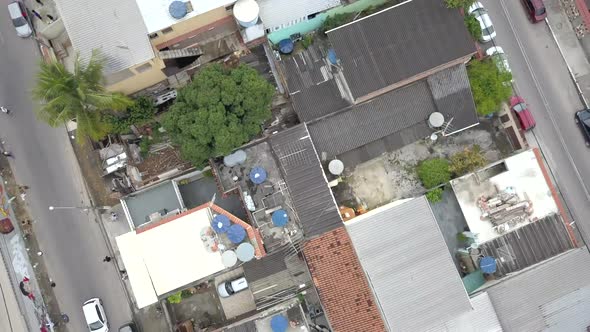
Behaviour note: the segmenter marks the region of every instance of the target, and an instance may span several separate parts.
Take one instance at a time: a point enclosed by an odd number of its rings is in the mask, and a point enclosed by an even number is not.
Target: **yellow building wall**
[[[162,70],[165,66],[163,60],[155,58],[147,62],[151,63],[152,65],[151,69],[145,71],[140,73],[135,69],[145,64],[144,63],[133,67],[129,69],[134,73],[134,76],[107,86],[107,90],[112,91],[120,92],[126,95],[132,94],[156,84],[167,78]]]
[[[172,31],[165,33],[161,31],[157,31],[157,37],[151,39],[152,46],[156,46],[169,41],[182,35],[207,25],[231,15],[232,12],[226,11],[224,7],[220,7],[215,9],[180,22],[171,26]]]

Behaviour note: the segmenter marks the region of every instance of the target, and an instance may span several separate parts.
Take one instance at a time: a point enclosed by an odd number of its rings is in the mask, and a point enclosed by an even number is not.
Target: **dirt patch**
[[[101,177],[102,172],[101,163],[98,151],[93,150],[92,144],[88,143],[81,145],[73,141],[72,146],[81,169],[82,174],[91,197],[95,206],[112,206],[118,204],[118,197],[112,193],[110,189],[111,185],[110,178]]]
[[[4,157],[0,161],[0,172],[5,182],[4,184],[9,197],[15,197],[11,204],[16,218],[13,222],[15,228],[20,227],[26,247],[29,249],[28,254],[30,262],[34,269],[35,274],[43,299],[45,303],[47,312],[56,325],[54,329],[59,332],[68,330],[64,324],[59,324],[61,312],[55,298],[51,284],[50,278],[47,272],[45,263],[42,257],[35,254],[40,251],[37,240],[33,231],[34,222],[31,218],[26,203],[26,196],[22,199],[20,195],[27,192],[19,188],[19,184],[16,183],[11,168]]]
[[[422,140],[390,153],[386,153],[377,158],[359,165],[352,170],[346,170],[345,182],[349,188],[348,196],[344,190],[335,196],[348,200],[355,200],[357,205],[361,204],[371,209],[399,199],[414,197],[425,192],[417,177],[415,170],[416,166],[420,161],[431,158],[448,158],[454,154],[473,145],[479,145],[484,152],[487,160],[491,162],[499,160],[503,155],[496,144],[495,134],[490,125],[484,123],[476,129],[469,130],[452,136],[440,139],[436,142]]]
[[[143,182],[146,183],[151,181],[161,174],[174,169],[184,170],[190,168],[191,164],[182,159],[179,151],[170,146],[169,146],[150,153],[143,161],[141,164],[135,165],[141,173]]]

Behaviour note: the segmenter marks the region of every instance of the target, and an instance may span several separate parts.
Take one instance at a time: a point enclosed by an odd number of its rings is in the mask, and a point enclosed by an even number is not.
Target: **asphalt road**
[[[18,182],[30,187],[27,200],[35,221],[34,230],[46,261],[49,274],[56,283],[55,292],[61,311],[68,314],[71,320],[68,326],[69,331],[87,331],[81,308],[82,303],[89,298],[99,297],[103,300],[108,319],[113,330],[131,319],[131,312],[122,287],[118,271],[112,264],[101,262],[108,252],[98,225],[92,216],[77,210],[58,210],[50,212],[47,206],[80,206],[86,204],[82,194],[83,182],[67,135],[64,128],[51,128],[36,119],[33,109],[35,105],[29,96],[40,59],[36,43],[31,39],[21,39],[17,37],[3,7],[0,16],[0,103],[13,111],[13,116],[0,116],[0,136],[15,157],[11,162]]]
[[[567,66],[561,56],[548,27],[544,22],[533,24],[527,20],[523,6],[519,0],[481,0],[488,11],[497,33],[494,43],[502,47],[506,53],[515,81],[515,91],[527,101],[536,120],[537,125],[533,132],[527,134],[527,140],[533,144],[537,141],[543,152],[554,175],[561,192],[574,217],[575,224],[581,231],[586,242],[590,244],[590,206],[587,188],[590,183],[590,150],[586,147],[581,133],[574,121],[574,113],[583,108],[582,104],[567,70]],[[492,46],[491,42],[485,45],[483,49]]]

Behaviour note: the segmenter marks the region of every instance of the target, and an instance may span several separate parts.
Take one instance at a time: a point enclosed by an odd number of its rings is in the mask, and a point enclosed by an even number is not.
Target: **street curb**
[[[589,108],[588,103],[583,93],[575,75],[574,74],[566,58],[559,42],[553,30],[549,21],[548,17],[546,17],[545,22],[557,47],[564,62],[565,63],[571,78],[573,81],[576,87],[576,89],[581,100],[583,104],[586,108]]]

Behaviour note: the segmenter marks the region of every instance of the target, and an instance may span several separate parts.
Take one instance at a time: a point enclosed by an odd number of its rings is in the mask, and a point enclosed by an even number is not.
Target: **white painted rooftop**
[[[529,150],[503,160],[507,170],[488,179],[483,179],[475,173],[469,174],[451,181],[452,186],[464,216],[469,227],[472,232],[478,234],[478,242],[481,243],[489,241],[500,236],[494,229],[490,220],[481,220],[482,212],[477,203],[478,198],[484,195],[489,195],[496,191],[502,191],[508,187],[513,187],[521,200],[529,199],[532,203],[533,211],[527,221],[519,223],[508,231],[512,231],[526,225],[537,218],[539,219],[554,213],[558,213],[558,209],[533,150]]]
[[[202,14],[217,8],[226,6],[235,3],[237,0],[185,0],[182,2],[188,2],[192,5],[193,11],[186,14],[186,16],[180,19],[176,19],[171,16],[168,9],[170,5],[174,0],[136,0],[138,6],[148,31],[149,34],[161,30],[188,19]]]
[[[202,230],[209,228],[212,214],[208,207],[193,211],[142,232],[132,231],[116,238],[117,243],[138,307],[141,308],[157,302],[159,296],[211,275],[224,269],[220,252],[210,252],[200,239]]]

